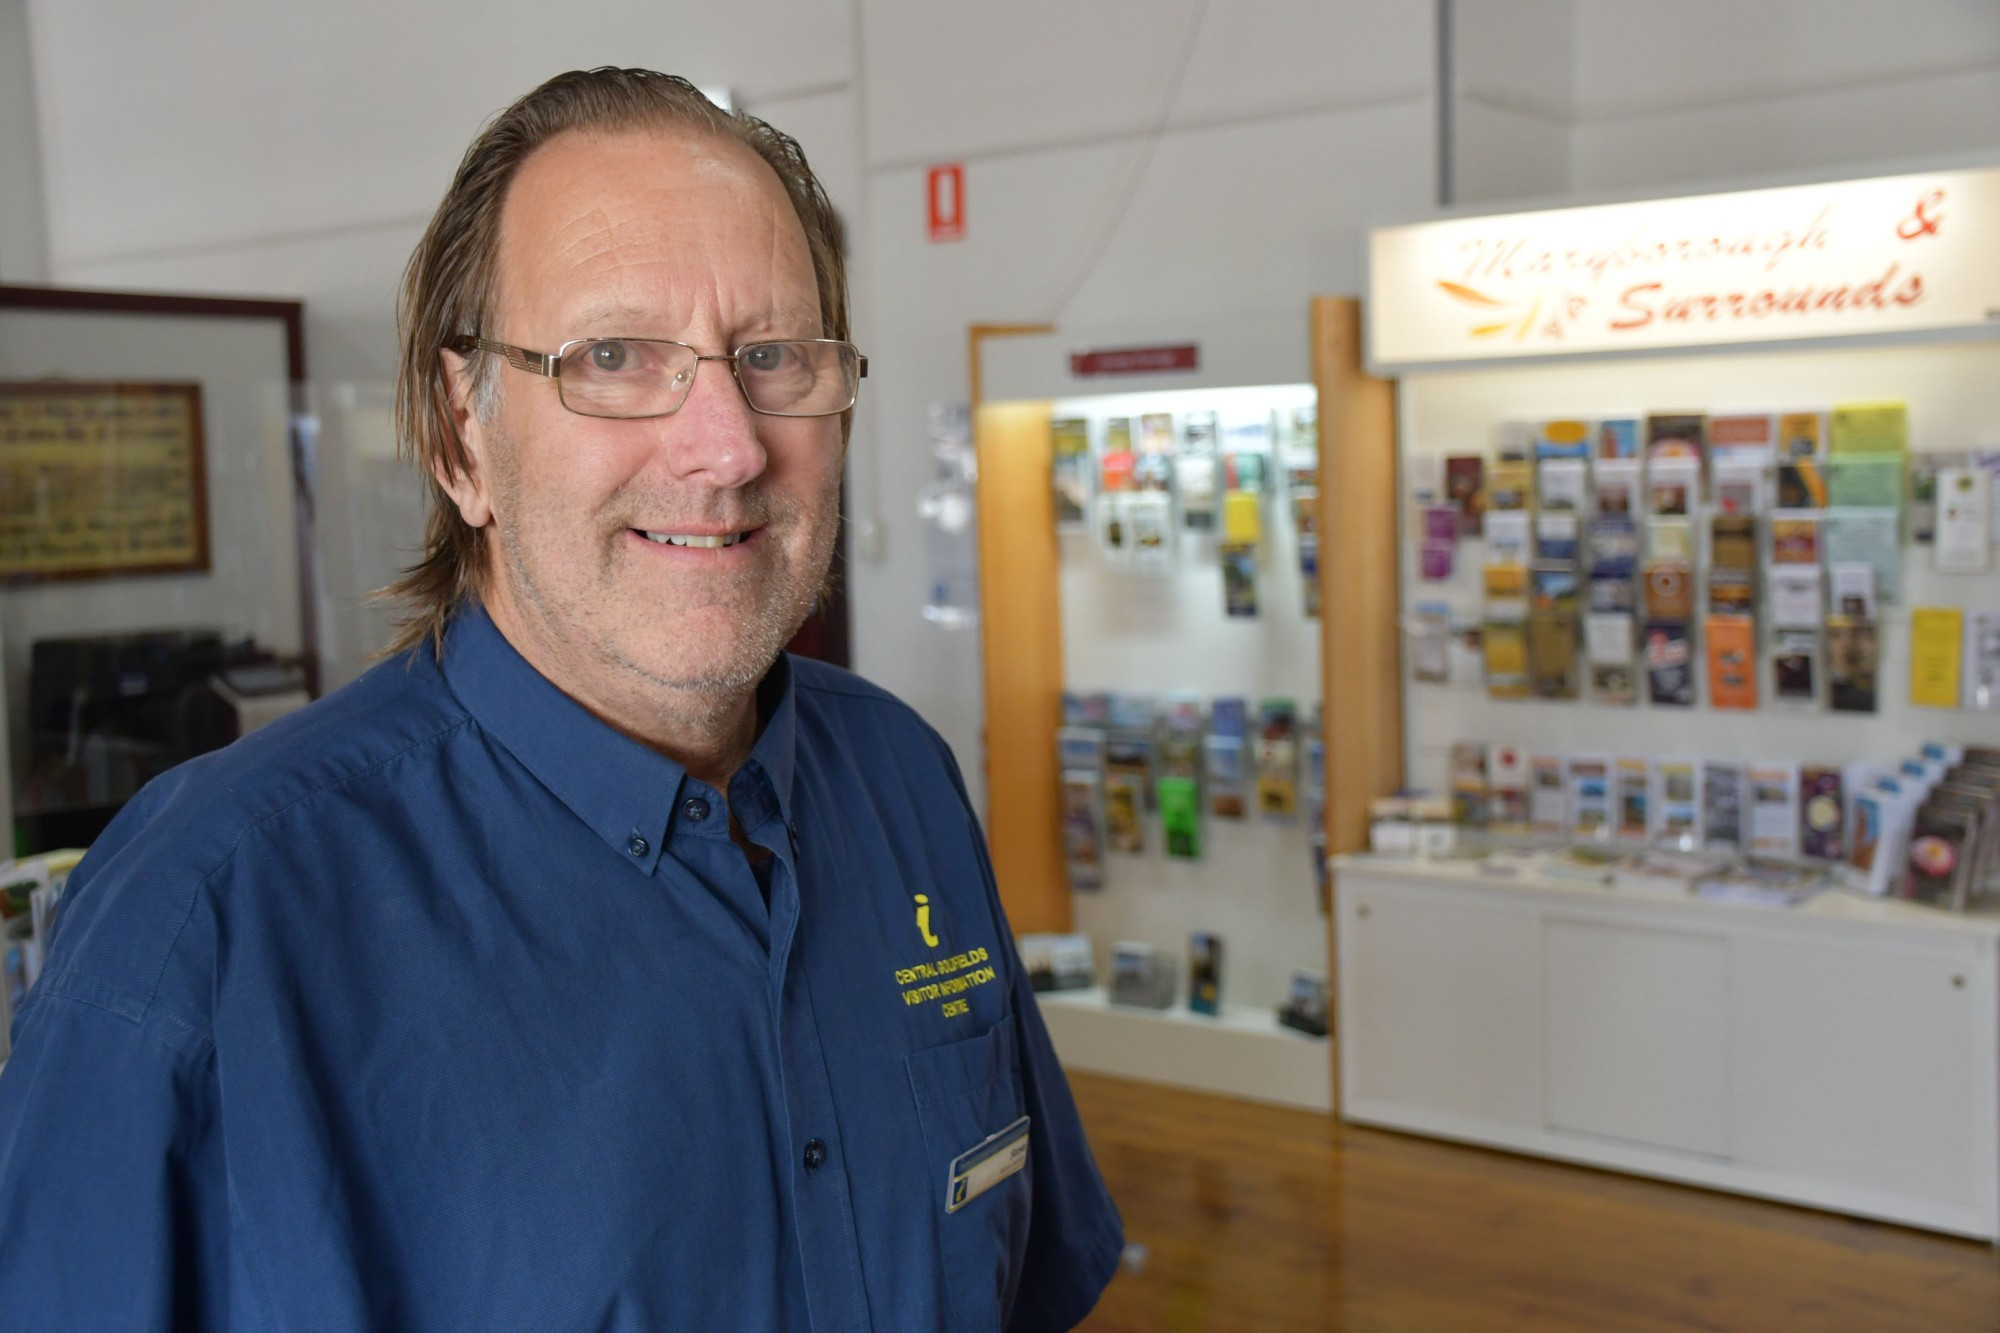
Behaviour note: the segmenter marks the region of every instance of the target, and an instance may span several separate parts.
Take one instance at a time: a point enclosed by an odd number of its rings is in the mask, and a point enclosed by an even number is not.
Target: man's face
[[[757,681],[802,621],[824,576],[837,534],[841,443],[839,418],[787,419],[753,414],[725,362],[702,362],[684,406],[663,419],[613,420],[581,416],[562,407],[555,384],[495,360],[488,371],[502,377],[498,410],[485,422],[472,410],[466,367],[454,368],[453,395],[474,472],[446,483],[467,522],[490,527],[485,604],[507,637],[555,683],[611,721],[643,729],[655,710],[712,707]],[[502,214],[495,318],[483,336],[546,353],[575,338],[622,336],[674,340],[717,355],[750,341],[823,336],[817,286],[803,229],[773,171],[744,146],[692,132],[644,131],[611,135],[567,134],[536,151],[518,170]],[[675,546],[660,537],[740,537],[728,547]]]

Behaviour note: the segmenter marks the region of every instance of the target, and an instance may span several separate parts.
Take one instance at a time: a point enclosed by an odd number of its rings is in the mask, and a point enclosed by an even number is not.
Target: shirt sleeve
[[[228,1215],[213,1059],[204,1044],[179,1045],[98,1004],[47,989],[55,977],[45,977],[18,1018],[12,1056],[0,1074],[0,1324],[13,1333],[71,1333],[81,1329],[130,1330],[134,1333],[206,1333],[227,1328]]]

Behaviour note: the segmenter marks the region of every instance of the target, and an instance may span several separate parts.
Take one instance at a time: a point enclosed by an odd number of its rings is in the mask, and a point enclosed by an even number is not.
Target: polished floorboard
[[[1179,1333],[1197,1330],[1296,1330],[1647,1333],[1653,1330],[1853,1330],[1857,1333],[2000,1332],[2000,1252],[1982,1243],[1342,1124],[1327,1117],[1075,1072],[1071,1082],[1097,1157],[1142,1256],[1118,1275],[1084,1328],[1095,1333]]]

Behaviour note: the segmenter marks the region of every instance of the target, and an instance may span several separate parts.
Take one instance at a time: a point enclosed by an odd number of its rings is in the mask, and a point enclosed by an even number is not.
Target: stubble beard
[[[705,727],[726,722],[761,681],[802,624],[825,587],[838,532],[838,489],[817,498],[814,516],[799,502],[777,499],[754,487],[746,491],[736,518],[764,526],[762,540],[777,543],[776,534],[811,525],[811,540],[801,562],[785,561],[782,549],[760,595],[756,570],[732,575],[728,591],[749,595],[727,599],[744,605],[743,614],[734,623],[733,649],[716,663],[689,662],[688,669],[670,674],[628,652],[619,640],[630,628],[589,615],[594,591],[613,586],[625,529],[602,536],[612,544],[598,547],[595,577],[565,597],[544,585],[513,523],[496,525],[497,549],[517,598],[541,629],[547,651],[586,675],[591,664],[652,702],[653,708],[682,722]],[[493,461],[496,513],[518,516],[523,488],[513,439],[504,437]],[[612,513],[620,512],[623,487],[604,506]]]

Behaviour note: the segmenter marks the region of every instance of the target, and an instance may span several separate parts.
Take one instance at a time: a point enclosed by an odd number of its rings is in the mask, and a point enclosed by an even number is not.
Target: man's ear
[[[485,480],[489,473],[487,462],[491,445],[490,432],[473,407],[473,374],[469,356],[449,350],[443,354],[450,422],[463,448],[467,467],[453,474],[445,458],[437,457],[432,464],[433,475],[442,489],[450,496],[466,525],[475,528],[485,527],[493,520],[493,509]]]

